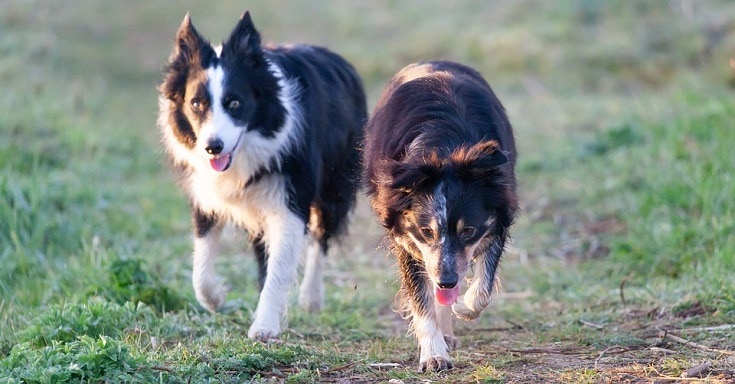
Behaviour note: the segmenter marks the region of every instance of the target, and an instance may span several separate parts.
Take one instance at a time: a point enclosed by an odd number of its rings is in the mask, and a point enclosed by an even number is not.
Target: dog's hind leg
[[[193,215],[195,230],[193,262],[192,281],[195,292],[198,302],[208,310],[214,312],[224,303],[227,290],[220,282],[215,270],[214,262],[219,250],[219,242],[223,227],[223,223],[218,220],[215,216],[202,213],[202,212],[195,208]]]
[[[452,310],[458,318],[467,321],[475,320],[489,304],[492,298],[491,294],[495,283],[495,277],[498,264],[504,248],[505,236],[498,236],[491,244],[484,254],[479,257],[475,263],[476,272],[472,282],[463,297],[452,305]]]
[[[281,210],[274,209],[266,217],[264,224],[263,240],[268,254],[267,267],[267,272],[255,313],[255,318],[248,332],[248,337],[264,341],[271,338],[276,338],[280,333],[282,319],[285,315],[288,293],[297,275],[299,257],[303,251],[306,234],[304,219],[289,211],[285,213]]]
[[[305,257],[304,274],[299,290],[299,304],[302,308],[312,312],[320,311],[324,305],[324,295],[323,270],[326,259],[326,249],[312,234],[309,239]]]
[[[422,262],[411,257],[409,253],[402,249],[394,250],[398,258],[402,281],[402,288],[405,295],[410,299],[411,325],[417,338],[419,346],[419,372],[448,370],[454,366],[448,353],[450,349],[442,327],[446,328],[445,320],[452,321],[442,314],[441,318],[437,316],[436,303]],[[451,331],[451,323],[447,329]]]
[[[268,258],[264,242],[263,244],[262,236],[257,236],[259,237],[251,238],[251,244],[253,248],[258,266],[258,287],[259,291],[262,291],[267,273],[267,262]]]

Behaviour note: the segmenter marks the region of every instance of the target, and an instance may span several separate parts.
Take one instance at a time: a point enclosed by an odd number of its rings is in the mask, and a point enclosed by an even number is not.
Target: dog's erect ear
[[[501,150],[497,141],[493,140],[487,140],[468,147],[464,147],[456,151],[450,156],[459,177],[472,180],[485,179],[499,173],[499,167],[508,162],[508,153]]]
[[[183,103],[185,89],[185,85],[191,71],[198,66],[205,67],[205,65],[215,53],[209,42],[200,35],[194,27],[191,21],[189,14],[187,13],[182,22],[177,33],[173,49],[169,58],[164,80],[159,89],[167,98],[177,104]]]
[[[229,39],[225,45],[227,45],[237,53],[247,55],[260,52],[260,47],[261,41],[260,36],[252,21],[249,11],[246,11],[241,17],[238,23],[235,27]]]
[[[182,22],[177,33],[175,45],[170,58],[170,61],[180,60],[189,61],[203,48],[201,47],[208,45],[208,41],[204,40],[194,27],[191,21],[189,13],[187,13]]]

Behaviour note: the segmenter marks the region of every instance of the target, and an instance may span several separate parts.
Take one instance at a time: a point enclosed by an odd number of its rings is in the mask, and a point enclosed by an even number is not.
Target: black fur
[[[205,213],[200,210],[196,208],[192,208],[192,212],[194,224],[194,233],[196,237],[203,237],[207,235],[217,224],[218,220],[217,216],[210,214]]]

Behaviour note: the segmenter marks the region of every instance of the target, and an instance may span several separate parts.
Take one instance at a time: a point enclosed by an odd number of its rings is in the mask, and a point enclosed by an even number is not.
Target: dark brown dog
[[[402,281],[400,300],[418,339],[420,351],[420,371],[453,368],[448,352],[458,346],[453,331],[453,315],[464,320],[476,319],[490,301],[496,271],[517,207],[514,167],[516,153],[512,129],[502,105],[479,73],[468,67],[450,62],[428,62],[410,65],[400,71],[387,85],[367,126],[364,150],[365,176],[373,208],[388,233],[394,253],[398,260]],[[473,275],[463,297],[460,288],[472,262]]]

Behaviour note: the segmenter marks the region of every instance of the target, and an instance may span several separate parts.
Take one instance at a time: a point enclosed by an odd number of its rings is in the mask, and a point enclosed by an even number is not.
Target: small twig
[[[153,366],[149,369],[156,371],[160,371],[169,372],[169,373],[173,372],[173,370],[168,368],[155,366]]]
[[[602,359],[605,354],[615,354],[627,352],[631,350],[631,348],[627,348],[619,346],[615,345],[617,346],[611,346],[600,352],[599,356],[597,357],[595,361],[594,368],[597,369],[599,361]]]
[[[703,373],[706,373],[712,365],[712,363],[708,361],[688,369],[683,373],[682,372],[681,377],[686,378],[697,377],[701,377]]]
[[[651,377],[651,382],[655,383],[662,382],[690,382],[701,383],[703,379],[699,378],[688,378],[673,376],[657,376],[655,377]]]
[[[512,352],[518,353],[539,354],[552,354],[571,355],[584,354],[588,352],[582,351],[577,351],[573,350],[541,348],[530,348],[528,349],[511,349],[507,351]]]
[[[666,354],[676,354],[677,352],[673,350],[664,348],[656,347],[650,347],[649,349],[653,352],[658,352]]]
[[[291,333],[297,337],[301,339],[305,339],[307,337],[303,334],[298,332],[291,328],[287,328],[288,332]]]
[[[512,326],[514,327],[495,327],[477,328],[473,328],[474,333],[475,332],[484,332],[488,333],[493,332],[503,332],[521,329],[518,327]]]
[[[584,325],[587,326],[595,328],[601,330],[605,328],[604,326],[599,324],[587,321],[580,319],[579,322]]]
[[[735,324],[725,324],[723,325],[707,327],[702,327],[683,329],[681,331],[686,333],[693,332],[705,332],[720,331],[735,330]]]
[[[734,351],[718,349],[709,347],[704,345],[692,342],[677,336],[673,335],[666,331],[661,330],[659,327],[655,327],[659,332],[658,336],[663,339],[669,338],[674,341],[693,348],[699,349],[704,351],[709,352],[717,353],[727,355],[735,355]]]
[[[353,362],[350,363],[344,364],[344,365],[329,369],[323,373],[339,372],[353,367],[357,364]]]
[[[505,321],[513,326],[517,329],[520,329],[526,332],[528,332],[528,331],[522,324],[511,321],[512,320],[505,319]]]
[[[373,363],[369,365],[372,368],[380,369],[387,368],[396,368],[401,367],[401,364],[397,363]]]

